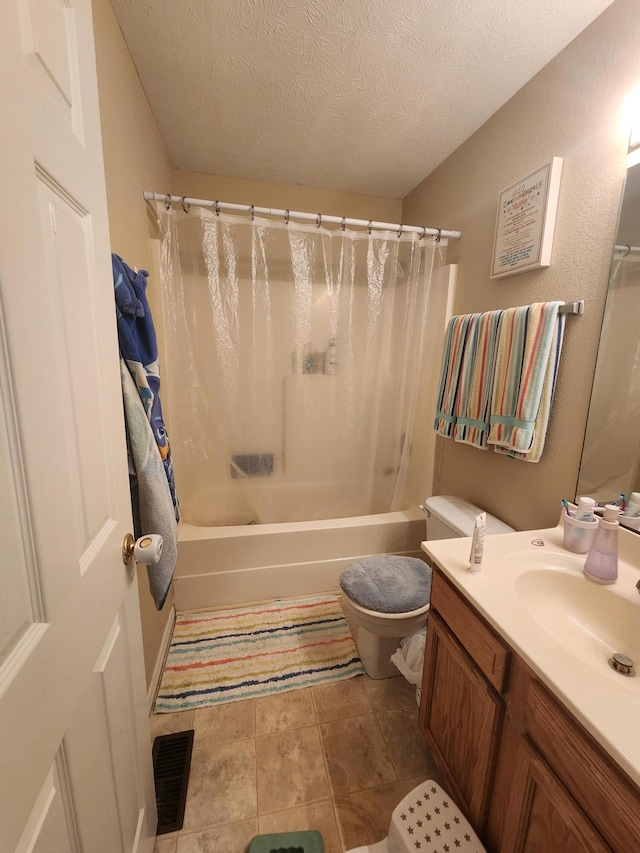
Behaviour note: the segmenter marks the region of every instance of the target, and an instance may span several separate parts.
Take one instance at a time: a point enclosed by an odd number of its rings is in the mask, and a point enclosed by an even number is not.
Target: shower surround
[[[158,207],[161,238],[161,263],[167,415],[182,512],[175,604],[179,609],[325,591],[335,587],[342,567],[360,555],[383,552],[415,554],[424,532],[421,516],[409,508],[426,497],[424,484],[430,484],[435,441],[430,426],[443,336],[452,300],[451,277],[444,266],[446,242],[397,232],[360,232],[224,214],[195,207],[186,212]]]

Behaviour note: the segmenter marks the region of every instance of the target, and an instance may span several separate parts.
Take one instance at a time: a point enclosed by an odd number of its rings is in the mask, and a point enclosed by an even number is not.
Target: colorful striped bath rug
[[[166,664],[155,705],[155,713],[169,713],[271,694],[353,677],[364,672],[353,639],[336,596],[327,595],[299,600],[288,600],[224,611],[184,612],[178,615]]]

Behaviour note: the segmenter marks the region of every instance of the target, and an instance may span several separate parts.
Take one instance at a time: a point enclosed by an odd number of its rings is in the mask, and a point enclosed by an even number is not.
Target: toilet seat
[[[423,618],[430,608],[430,602],[415,610],[398,613],[386,613],[370,610],[360,605],[342,590],[343,598],[348,609],[352,609],[356,618],[362,626],[379,631],[380,636],[404,637],[416,630],[427,621]]]
[[[377,554],[355,560],[340,575],[340,587],[351,600],[367,610],[384,614],[403,614],[420,609],[429,603],[430,597],[432,569],[424,561],[414,557],[383,554]]]

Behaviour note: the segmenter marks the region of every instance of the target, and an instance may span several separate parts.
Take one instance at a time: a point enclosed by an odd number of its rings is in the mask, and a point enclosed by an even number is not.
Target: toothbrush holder
[[[593,543],[598,526],[598,519],[594,518],[588,521],[583,521],[577,520],[573,513],[564,514],[564,547],[568,550],[580,554],[584,554],[589,551]]]

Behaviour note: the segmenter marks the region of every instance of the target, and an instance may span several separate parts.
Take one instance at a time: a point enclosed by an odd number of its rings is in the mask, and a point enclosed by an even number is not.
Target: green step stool
[[[251,840],[247,853],[325,853],[321,834],[315,830],[258,835]]]

